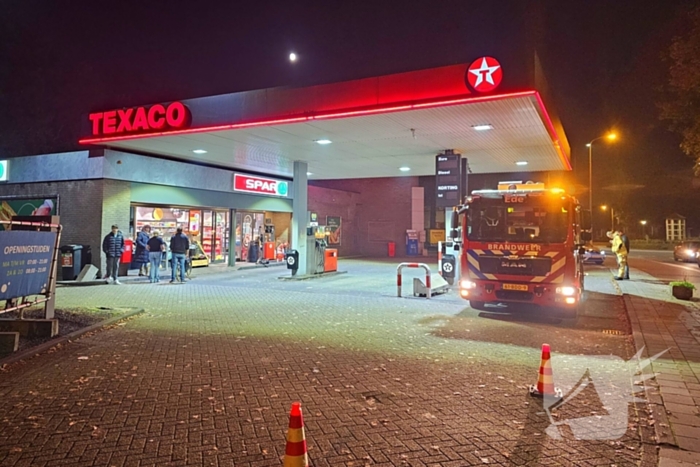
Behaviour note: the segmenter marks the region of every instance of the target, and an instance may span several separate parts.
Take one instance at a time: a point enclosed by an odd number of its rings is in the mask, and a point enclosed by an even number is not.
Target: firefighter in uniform
[[[607,235],[611,239],[612,247],[612,252],[616,254],[619,270],[615,280],[622,280],[629,277],[628,275],[627,262],[628,251],[620,231],[615,231],[613,232],[608,232]]]

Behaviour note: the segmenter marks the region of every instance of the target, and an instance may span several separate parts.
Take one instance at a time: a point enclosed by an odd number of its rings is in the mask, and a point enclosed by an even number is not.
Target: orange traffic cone
[[[537,397],[558,398],[562,398],[562,391],[554,386],[551,362],[550,348],[549,344],[542,344],[542,354],[537,385],[535,386],[530,386],[530,394]]]
[[[302,412],[300,402],[294,402],[291,408],[285,455],[284,458],[284,467],[309,467]]]

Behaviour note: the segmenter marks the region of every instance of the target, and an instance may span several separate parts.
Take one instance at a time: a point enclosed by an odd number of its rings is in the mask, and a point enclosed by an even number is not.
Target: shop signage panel
[[[460,174],[461,158],[461,154],[440,154],[436,156],[436,207],[441,208],[453,207],[460,204],[460,188],[461,178]]]
[[[57,233],[53,232],[12,231],[2,231],[0,235],[0,300],[5,300],[32,295],[44,294],[48,287],[56,237]]]
[[[53,216],[58,215],[58,197],[44,198],[12,198],[0,198],[0,220],[10,221],[15,216]],[[0,223],[0,231],[5,230],[5,225]]]
[[[286,197],[288,196],[289,188],[288,182],[279,180],[235,173],[233,184],[234,191],[250,193],[262,195]]]
[[[342,223],[342,218],[339,216],[326,216],[326,228],[330,233],[328,237],[328,246],[340,246],[342,233],[341,229]]]
[[[167,105],[157,104],[147,107],[143,106],[131,108],[113,110],[102,112],[97,112],[89,114],[93,136],[112,136],[129,135],[182,129],[190,126],[191,116],[189,109],[181,102],[173,102]]]
[[[436,244],[441,241],[445,241],[446,237],[445,230],[437,229],[433,229],[429,230],[429,243],[432,244]]]

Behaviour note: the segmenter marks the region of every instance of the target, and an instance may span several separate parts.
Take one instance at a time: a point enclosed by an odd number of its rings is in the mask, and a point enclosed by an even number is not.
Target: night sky
[[[81,120],[89,111],[277,86],[317,84],[466,62],[495,40],[501,45],[517,40],[517,29],[527,9],[537,7],[535,0],[475,2],[466,0],[418,1],[302,1],[218,2],[138,1],[100,2],[81,0],[2,0],[0,18],[0,158],[76,149]],[[560,2],[546,0],[541,3],[544,12],[543,39],[538,51],[571,146],[575,173],[580,185],[587,185],[587,142],[613,128],[621,135],[615,146],[597,142],[593,153],[595,204],[616,203],[634,225],[642,218],[659,221],[673,210],[685,215],[700,235],[700,209],[687,201],[698,197],[692,178],[692,160],[681,153],[677,136],[667,131],[654,106],[668,66],[662,59],[672,37],[684,27],[680,13],[691,1],[596,0]],[[292,66],[286,58],[291,49],[299,54],[300,61]]]

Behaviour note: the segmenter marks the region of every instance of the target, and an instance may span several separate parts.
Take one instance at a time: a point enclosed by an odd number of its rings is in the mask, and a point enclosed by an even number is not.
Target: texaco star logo
[[[451,263],[447,262],[445,263],[443,263],[443,271],[446,273],[451,273],[453,270],[453,266]]]
[[[467,79],[472,88],[479,92],[489,92],[497,88],[500,84],[502,80],[502,68],[500,64],[495,58],[489,57],[483,57],[474,61],[469,67],[467,73]]]

